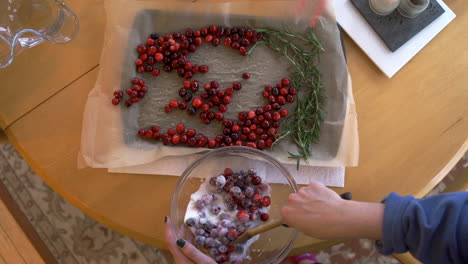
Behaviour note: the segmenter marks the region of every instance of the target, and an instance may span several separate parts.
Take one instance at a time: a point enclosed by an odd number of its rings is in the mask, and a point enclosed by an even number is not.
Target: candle
[[[399,7],[398,5],[398,10],[400,14],[408,18],[413,18],[417,16],[421,13],[428,7],[430,0],[401,0]]]
[[[400,4],[400,0],[369,0],[369,3],[370,7],[374,13],[384,16],[389,14],[393,12],[399,5]],[[413,0],[416,1],[423,1],[421,0]]]

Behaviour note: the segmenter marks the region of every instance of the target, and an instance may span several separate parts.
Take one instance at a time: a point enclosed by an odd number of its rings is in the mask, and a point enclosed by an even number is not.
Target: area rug
[[[6,187],[12,198],[50,252],[54,256],[58,263],[71,264],[79,263],[146,264],[166,264],[173,263],[171,256],[165,251],[137,241],[112,230],[95,221],[67,202],[56,193],[40,179],[9,143],[0,144],[0,179]],[[326,250],[314,253],[318,261],[323,264],[346,263],[388,264],[399,263],[393,258],[380,255],[376,251],[371,240],[359,239],[336,245]],[[435,194],[443,191],[449,182],[453,181],[463,168],[468,166],[466,158],[459,162],[455,168],[430,194]],[[284,263],[288,263],[285,259]]]

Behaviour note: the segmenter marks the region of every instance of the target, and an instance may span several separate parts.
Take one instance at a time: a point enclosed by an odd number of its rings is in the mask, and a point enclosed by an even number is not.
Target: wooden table
[[[98,71],[104,19],[102,3],[96,3],[93,8],[86,8],[86,1],[70,1],[71,7],[78,13],[81,23],[81,31],[77,39],[64,46],[41,44],[18,57],[9,68],[0,70],[0,125],[10,140],[41,178],[67,200],[98,221],[126,235],[158,247],[166,247],[163,241],[163,217],[169,214],[170,201],[177,177],[124,174],[110,174],[104,169],[77,169],[77,158],[80,145],[82,114],[88,93],[93,87]],[[447,3],[459,16],[415,57],[393,79],[387,79],[357,46],[346,36],[345,43],[358,113],[361,151],[359,167],[346,169],[346,188],[336,188],[337,192],[352,191],[356,200],[377,202],[393,190],[401,194],[422,195],[438,183],[456,160],[467,150],[468,120],[468,54],[465,49],[468,36],[468,5],[462,0],[448,0]],[[310,238],[301,237],[292,253],[304,252],[314,246],[327,244]]]

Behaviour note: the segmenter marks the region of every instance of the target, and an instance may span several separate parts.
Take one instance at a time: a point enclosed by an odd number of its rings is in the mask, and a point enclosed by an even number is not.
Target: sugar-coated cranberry
[[[266,207],[270,206],[271,202],[271,200],[270,196],[264,196],[262,200],[262,204],[265,208]]]
[[[268,213],[264,213],[260,215],[261,220],[265,222],[269,220],[269,214]]]

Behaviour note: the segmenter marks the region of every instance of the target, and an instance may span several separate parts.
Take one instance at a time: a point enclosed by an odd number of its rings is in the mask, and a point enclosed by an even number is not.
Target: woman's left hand
[[[217,264],[214,260],[203,253],[190,243],[181,238],[177,240],[177,236],[172,232],[172,225],[170,217],[166,217],[165,230],[165,239],[169,249],[173,256],[175,260],[176,264]]]

